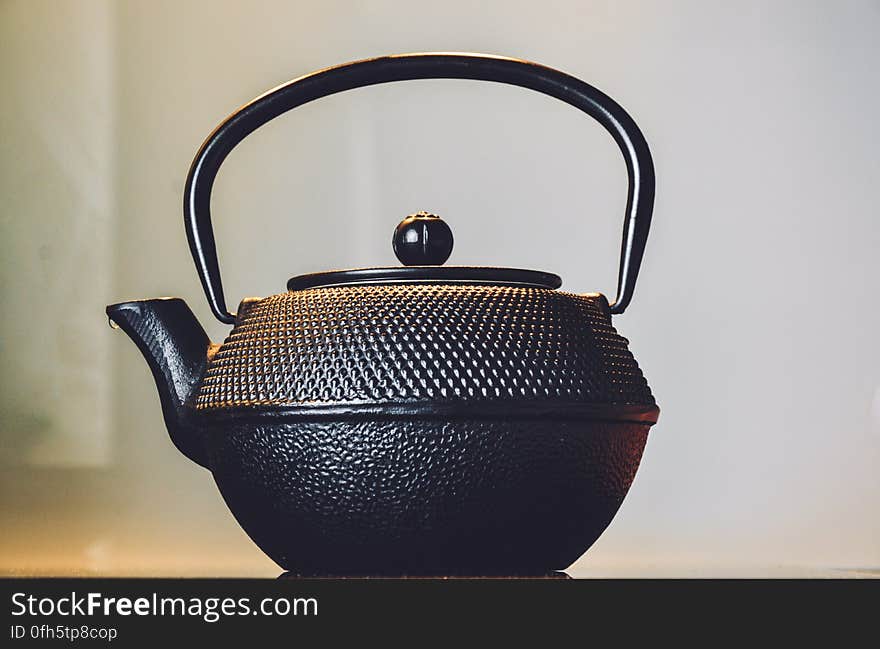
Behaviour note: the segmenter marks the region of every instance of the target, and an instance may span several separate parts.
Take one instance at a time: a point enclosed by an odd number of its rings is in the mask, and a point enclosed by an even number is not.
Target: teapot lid
[[[451,253],[454,240],[451,229],[439,216],[424,211],[408,216],[396,226],[392,241],[395,254],[404,267],[392,267],[339,270],[299,275],[288,280],[287,289],[293,291],[323,287],[380,284],[417,283],[430,283],[485,284],[554,289],[560,288],[562,281],[558,275],[540,271],[510,268],[453,266],[446,267],[442,266]]]

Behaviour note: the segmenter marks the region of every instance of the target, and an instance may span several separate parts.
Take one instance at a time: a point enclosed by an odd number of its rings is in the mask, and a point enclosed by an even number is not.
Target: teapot
[[[201,146],[188,173],[184,201],[185,227],[192,256],[214,317],[233,328],[223,343],[213,344],[187,305],[176,297],[108,305],[107,316],[135,342],[153,374],[170,439],[185,456],[210,471],[233,516],[258,546],[284,569],[298,575],[384,574],[532,574],[564,569],[582,555],[608,526],[630,488],[659,409],[627,342],[613,327],[612,315],[623,313],[631,301],[650,226],[654,194],[654,165],[644,136],[620,105],[592,86],[562,72],[527,61],[479,54],[428,53],[388,56],[355,62],[312,73],[268,91],[226,118]],[[578,294],[560,291],[561,279],[552,273],[512,268],[443,266],[453,247],[452,229],[438,216],[422,212],[405,218],[394,231],[392,245],[403,266],[322,272],[290,278],[286,292],[266,298],[244,298],[234,314],[226,306],[211,221],[210,200],[213,182],[224,159],[239,142],[273,118],[315,99],[372,84],[430,78],[468,79],[516,85],[557,98],[592,116],[610,132],[624,156],[629,180],[617,293],[613,303],[600,293]]]

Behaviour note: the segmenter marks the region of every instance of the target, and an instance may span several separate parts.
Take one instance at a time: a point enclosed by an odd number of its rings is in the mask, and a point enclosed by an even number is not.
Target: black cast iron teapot
[[[659,412],[648,385],[610,316],[623,312],[631,299],[649,229],[654,193],[654,171],[649,149],[638,127],[618,104],[593,87],[564,73],[525,61],[473,54],[414,54],[359,61],[307,75],[266,93],[228,117],[203,144],[190,170],[185,191],[185,224],[191,250],[213,314],[233,329],[223,344],[212,344],[186,304],[178,298],[128,302],[107,306],[108,317],[134,340],[153,372],[171,439],[186,456],[211,471],[231,511],[253,540],[282,567],[297,574],[538,573],[567,567],[597,539],[617,511],[635,475],[650,428]],[[428,78],[452,78],[502,82],[536,90],[569,103],[595,118],[613,135],[625,158],[629,181],[617,299],[610,305],[603,295],[559,292],[560,278],[549,273],[506,268],[441,266],[452,250],[452,232],[440,218],[422,213],[407,218],[394,230],[394,249],[405,266],[326,272],[291,278],[286,294],[242,300],[236,315],[226,310],[210,216],[210,192],[221,162],[242,139],[270,120],[302,104],[338,92],[379,83]]]

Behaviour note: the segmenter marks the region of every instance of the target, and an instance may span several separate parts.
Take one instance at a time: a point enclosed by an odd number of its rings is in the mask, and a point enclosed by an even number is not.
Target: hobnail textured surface
[[[299,574],[452,574],[524,573],[566,568],[594,542],[616,514],[636,473],[648,435],[649,424],[550,420],[533,421],[463,420],[451,422],[421,419],[379,420],[233,423],[218,434],[208,436],[213,475],[230,509],[255,542],[281,566]]]
[[[483,400],[523,400],[593,404],[654,404],[651,392],[623,337],[614,330],[600,295],[583,296],[542,288],[441,284],[407,284],[403,285],[330,287],[295,291],[244,303],[232,332],[209,363],[195,406],[201,410],[248,406],[315,404],[449,402]]]

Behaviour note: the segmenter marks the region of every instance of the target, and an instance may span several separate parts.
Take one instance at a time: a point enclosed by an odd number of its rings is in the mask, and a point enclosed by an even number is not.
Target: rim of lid
[[[397,284],[422,284],[426,283],[449,284],[474,284],[556,289],[562,286],[562,279],[558,275],[542,271],[512,268],[453,266],[408,266],[336,270],[299,275],[291,278],[286,285],[289,291],[328,287]]]

